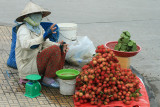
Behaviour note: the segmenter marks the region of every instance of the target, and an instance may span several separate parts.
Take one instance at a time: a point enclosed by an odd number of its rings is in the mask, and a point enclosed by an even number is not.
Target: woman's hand
[[[51,34],[56,34],[56,30],[55,32],[56,27],[54,26],[57,24],[52,24],[50,28],[45,32],[43,36],[44,40],[46,40],[46,39],[51,37],[53,35]]]
[[[66,42],[61,41],[61,42],[58,43],[62,46],[63,49],[61,50],[65,53],[68,52],[68,48],[69,50],[68,45],[69,44],[64,43]]]
[[[66,53],[67,53],[69,48],[68,49],[68,44],[63,44],[63,52]]]
[[[56,34],[56,30],[54,33],[55,28],[56,29],[55,25],[57,24],[52,24],[50,28],[53,34]]]

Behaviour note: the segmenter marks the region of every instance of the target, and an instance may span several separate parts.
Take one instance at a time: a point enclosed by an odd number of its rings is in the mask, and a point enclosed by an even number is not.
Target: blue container
[[[16,61],[15,57],[15,53],[16,41],[16,26],[12,28],[12,40],[11,49],[9,57],[7,61],[7,65],[13,68],[17,69]]]
[[[58,42],[59,36],[59,28],[57,24],[55,25],[56,29],[53,31],[57,33],[56,34],[52,34],[52,38],[48,38],[51,40],[49,41]],[[43,28],[46,32],[47,31],[53,23],[47,22],[41,22],[40,24]]]
[[[15,56],[15,52],[16,42],[17,28],[16,30],[17,26],[21,26],[19,25],[18,25],[12,28],[12,40],[11,49],[9,57],[7,61],[7,65],[10,67],[17,69],[17,66]],[[59,27],[56,25],[54,26],[58,28],[55,29],[55,32],[58,32],[56,34],[52,34],[52,38],[50,38],[51,41],[56,42],[58,41],[59,37]],[[45,31],[49,29],[47,28],[51,28],[49,27],[54,23],[46,22],[41,22],[40,24],[43,28]]]

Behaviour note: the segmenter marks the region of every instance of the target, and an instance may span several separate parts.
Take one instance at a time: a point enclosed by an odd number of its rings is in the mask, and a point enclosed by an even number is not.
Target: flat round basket
[[[72,69],[60,69],[62,70],[58,70],[56,73],[57,76],[61,79],[69,80],[74,79],[78,76],[80,72],[78,70]]]
[[[132,57],[139,53],[141,50],[140,46],[137,45],[137,51],[131,52],[126,52],[114,50],[115,45],[119,42],[117,41],[112,41],[105,44],[105,46],[106,48],[110,48],[114,53],[116,56],[123,57]]]

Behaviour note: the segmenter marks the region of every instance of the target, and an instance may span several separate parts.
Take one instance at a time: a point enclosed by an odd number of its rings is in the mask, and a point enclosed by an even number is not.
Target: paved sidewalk
[[[18,71],[9,67],[6,65],[8,57],[10,52],[11,42],[11,33],[12,29],[11,27],[1,26],[0,27],[0,79],[0,107],[74,107],[73,102],[72,96],[64,96],[60,94],[59,89],[50,88],[43,86],[42,85],[42,90],[41,93],[43,94],[36,98],[28,98],[24,96],[25,89],[24,85],[20,85],[18,82]],[[8,71],[9,75],[9,76],[7,75],[6,70]],[[65,68],[71,67],[66,65]]]

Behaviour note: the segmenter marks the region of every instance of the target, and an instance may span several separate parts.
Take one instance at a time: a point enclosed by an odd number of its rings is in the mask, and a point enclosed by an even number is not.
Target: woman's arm
[[[43,44],[43,46],[42,44],[43,49],[47,48],[53,45],[55,45],[59,46],[60,44],[56,42],[53,42],[48,39],[46,39],[46,40]]]
[[[39,37],[33,39],[32,37],[31,39],[31,34],[29,30],[23,25],[19,28],[19,29],[17,33],[17,39],[19,39],[21,46],[23,49],[31,49],[32,46],[37,45],[38,45],[44,42],[43,36],[39,36]]]

